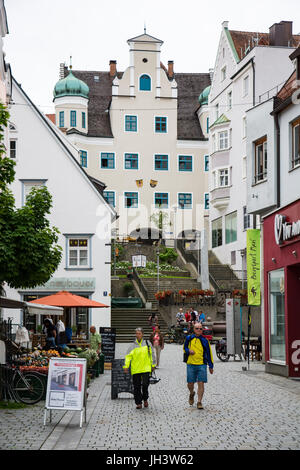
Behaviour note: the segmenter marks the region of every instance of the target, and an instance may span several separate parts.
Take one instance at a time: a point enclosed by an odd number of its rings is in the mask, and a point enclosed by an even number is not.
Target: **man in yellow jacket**
[[[144,407],[148,409],[148,400],[149,396],[148,391],[150,374],[155,368],[155,362],[153,358],[152,349],[150,343],[149,343],[143,339],[143,332],[142,328],[136,328],[136,339],[132,346],[129,349],[125,358],[124,372],[128,373],[130,366],[133,380],[134,390],[134,397],[137,410],[142,408],[142,403],[144,400]]]

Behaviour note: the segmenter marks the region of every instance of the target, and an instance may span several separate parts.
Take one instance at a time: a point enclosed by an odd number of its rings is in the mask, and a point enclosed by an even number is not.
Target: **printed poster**
[[[86,378],[86,359],[78,359],[68,358],[70,359],[50,358],[47,387],[46,406],[47,409],[54,409],[75,410],[80,411],[83,409]]]
[[[261,303],[261,291],[260,268],[260,230],[256,229],[248,229],[247,232],[247,272],[248,294],[248,305],[259,306]]]

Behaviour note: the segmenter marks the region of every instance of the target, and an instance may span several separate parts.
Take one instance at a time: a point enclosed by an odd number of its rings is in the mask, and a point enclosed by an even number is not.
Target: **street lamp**
[[[159,246],[157,250],[156,249],[157,261],[157,292],[159,292],[159,253],[160,255]]]

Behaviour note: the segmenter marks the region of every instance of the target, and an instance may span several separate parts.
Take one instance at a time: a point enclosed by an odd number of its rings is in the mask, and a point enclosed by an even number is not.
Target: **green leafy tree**
[[[0,103],[0,288],[3,288],[4,281],[13,288],[33,288],[48,281],[57,268],[61,260],[62,250],[58,243],[58,229],[50,226],[47,216],[50,212],[52,205],[52,198],[46,187],[32,189],[23,207],[15,208],[15,200],[9,186],[14,180],[15,172],[14,167],[16,163],[5,155],[6,149],[3,142],[4,136],[4,129],[8,123],[9,115],[4,105]]]

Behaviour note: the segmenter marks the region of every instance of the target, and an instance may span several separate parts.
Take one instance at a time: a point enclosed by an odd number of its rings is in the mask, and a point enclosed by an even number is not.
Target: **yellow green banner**
[[[261,293],[260,270],[260,230],[256,229],[248,229],[247,232],[247,273],[248,295],[248,305],[259,306],[261,303]]]

